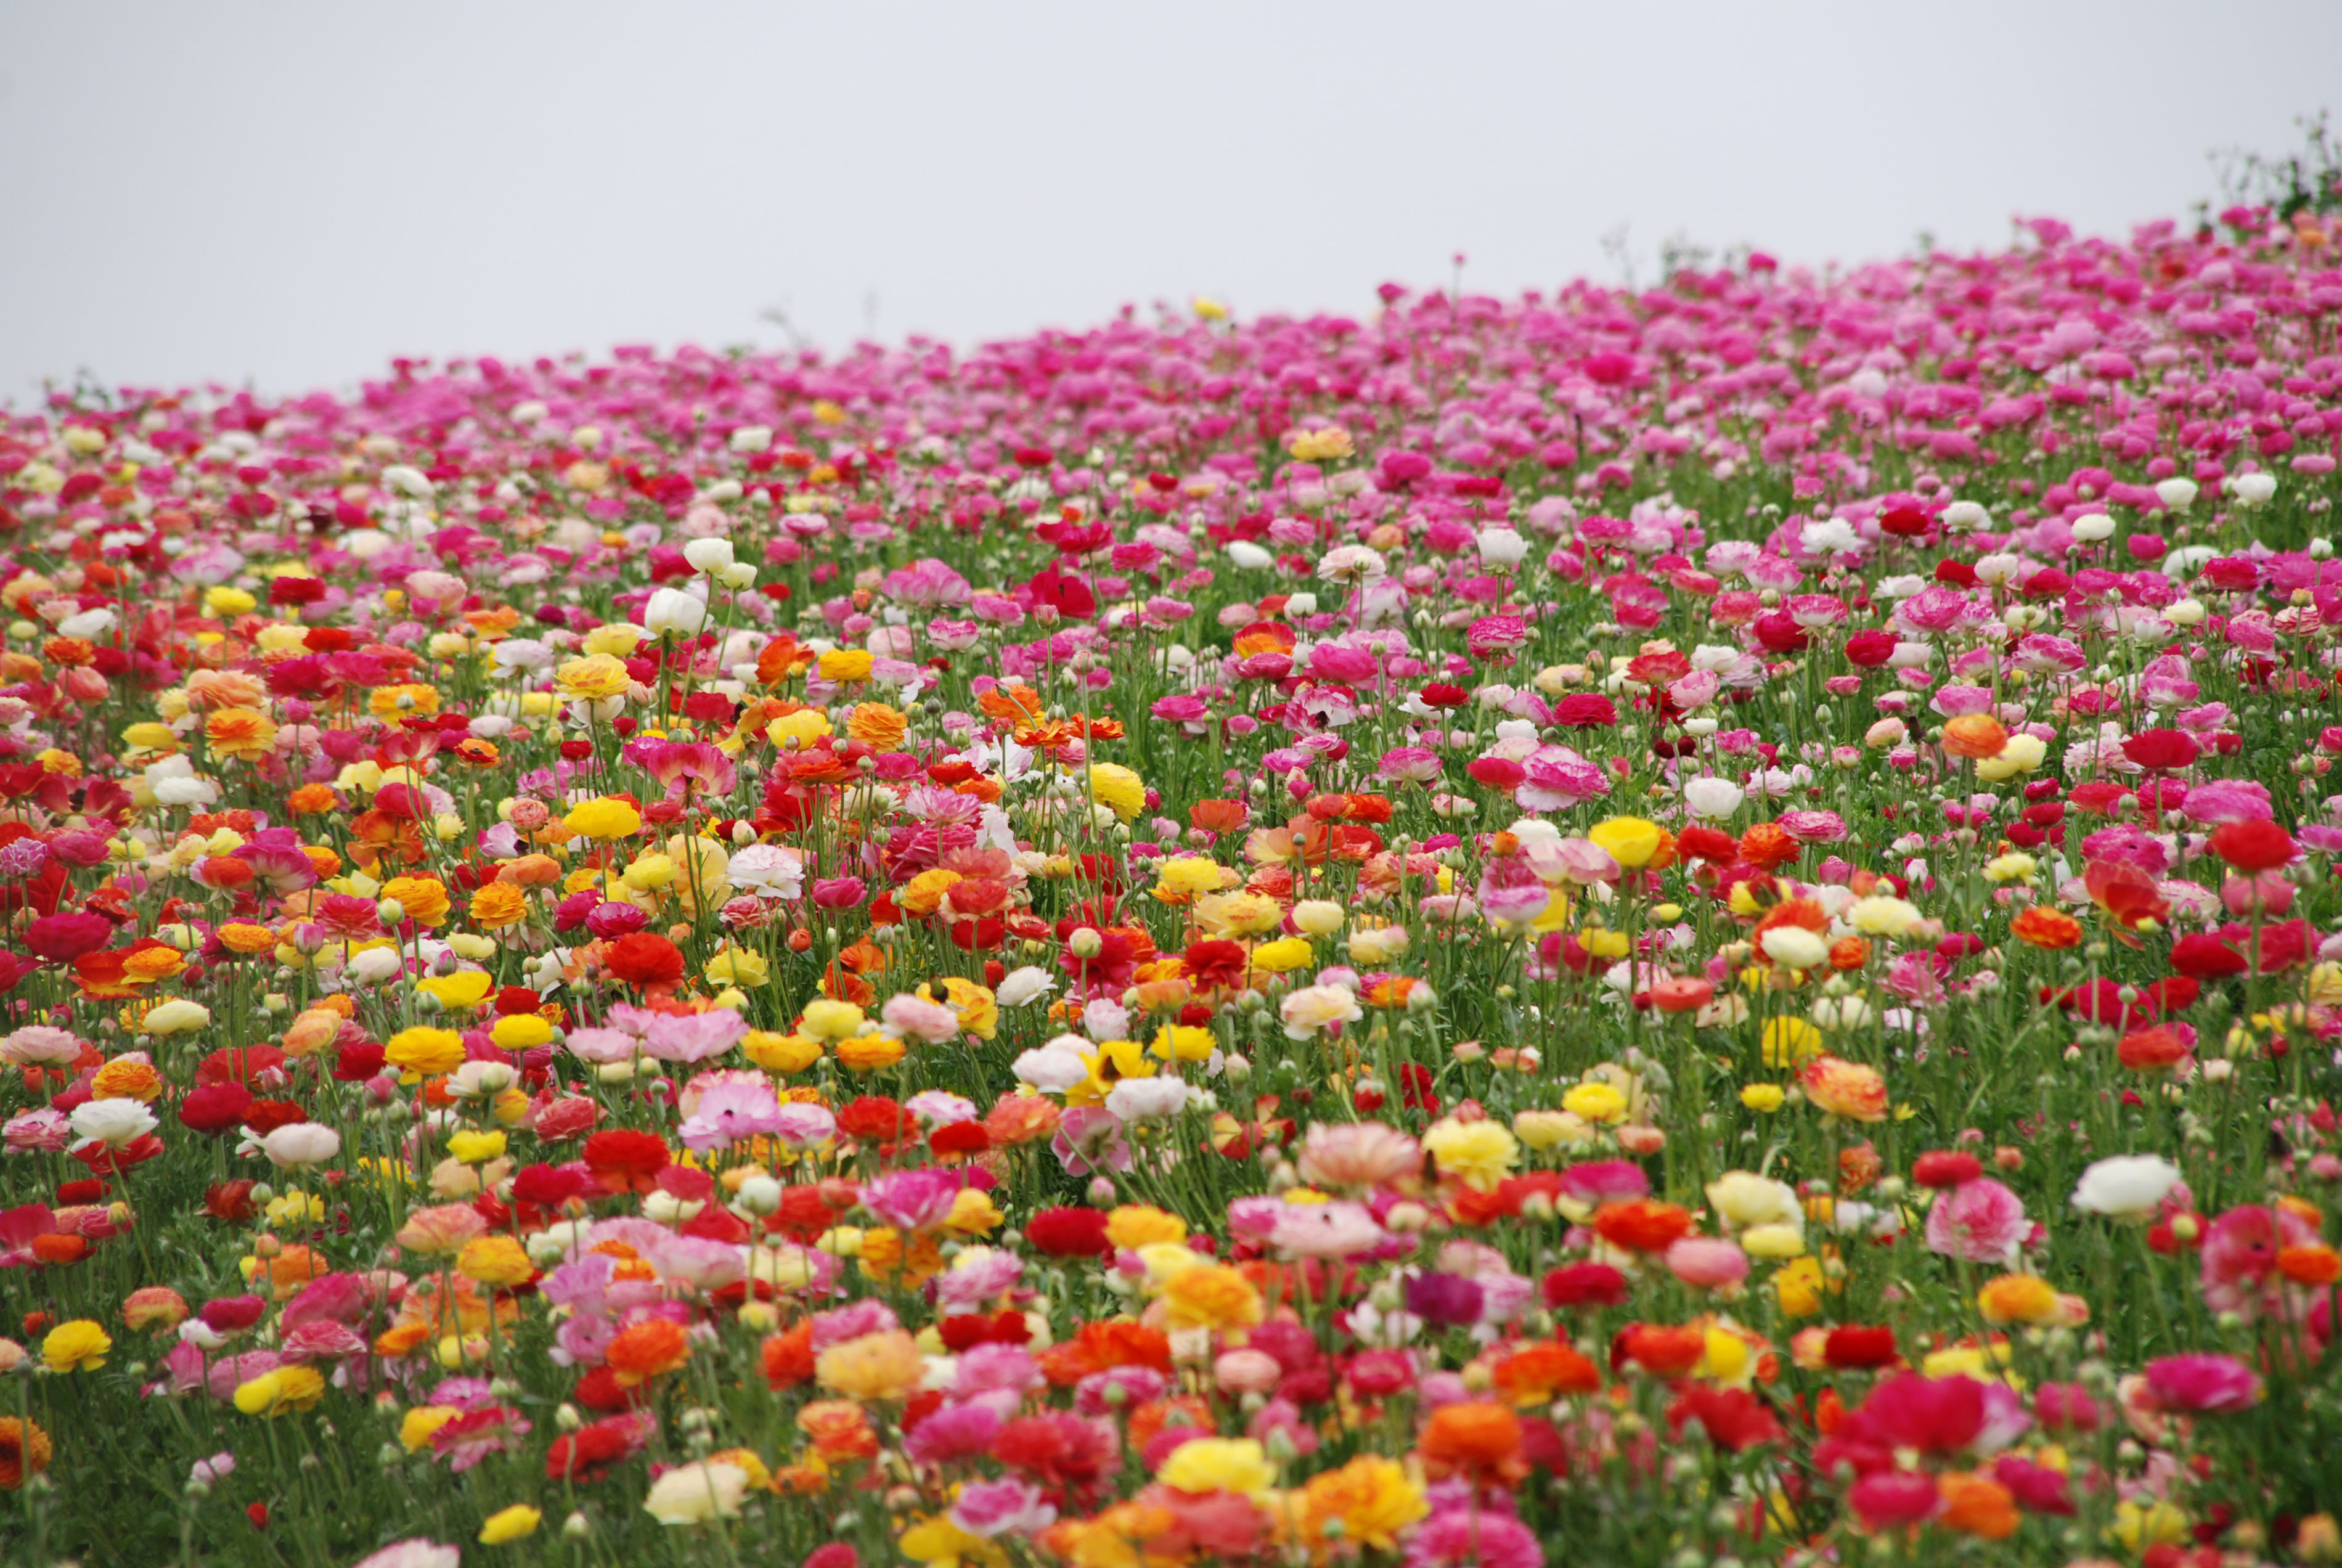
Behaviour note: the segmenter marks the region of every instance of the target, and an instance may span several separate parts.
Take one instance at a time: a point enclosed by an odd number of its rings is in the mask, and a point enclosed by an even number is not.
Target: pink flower
[[[1687,1236],[1674,1243],[1663,1256],[1666,1266],[1679,1280],[1694,1288],[1717,1290],[1737,1285],[1749,1273],[1749,1259],[1737,1244],[1728,1240]]]
[[[1926,1227],[1926,1242],[1930,1251],[1977,1263],[2011,1264],[2032,1227],[2019,1198],[2004,1184],[1987,1178],[1967,1182],[1939,1197],[1929,1211]]]
[[[2146,1367],[2147,1391],[2157,1404],[2166,1411],[2187,1413],[2231,1413],[2247,1408],[2259,1399],[2262,1385],[2260,1377],[2237,1357],[2217,1353],[2188,1353],[2153,1360]]]

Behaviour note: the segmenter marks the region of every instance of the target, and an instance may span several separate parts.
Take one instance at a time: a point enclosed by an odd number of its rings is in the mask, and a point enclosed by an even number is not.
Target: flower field
[[[981,347],[400,364],[353,397],[87,389],[0,417],[0,1557],[9,1562],[1176,1568],[1177,1564],[2286,1563],[2342,1561],[2342,1140],[2332,1103],[2342,1051],[2342,569],[2327,544],[2342,438],[2342,262],[2316,218],[2245,210],[2099,242],[2038,220],[2008,249],[1813,274],[1757,256],[1633,292],[1581,284],[1512,300],[1386,287],[1372,316],[1236,319],[1213,304]]]

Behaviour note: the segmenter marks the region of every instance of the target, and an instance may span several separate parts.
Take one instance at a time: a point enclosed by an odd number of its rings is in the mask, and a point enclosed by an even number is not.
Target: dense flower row
[[[0,1112],[0,1536],[28,1561],[732,1562],[1111,1567],[1864,1561],[2317,1563],[2342,1556],[2332,1075],[2342,1056],[2342,798],[2322,784],[2342,743],[2342,574],[2325,539],[2342,434],[2342,274],[2317,224],[2239,209],[2200,235],[2154,225],[2117,245],[2037,221],[2013,249],[1815,275],[1761,258],[1632,295],[1586,285],[1513,301],[1386,290],[1376,317],[1232,320],[1217,308],[984,347],[400,365],[353,399],[138,390],[67,397],[0,423],[0,905],[7,912]]]

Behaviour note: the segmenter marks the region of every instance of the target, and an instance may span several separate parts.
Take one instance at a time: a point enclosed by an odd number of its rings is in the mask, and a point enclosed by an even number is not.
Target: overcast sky
[[[270,393],[353,385],[400,354],[529,355],[632,342],[778,343],[774,308],[821,345],[924,332],[963,343],[1206,293],[1239,308],[1366,309],[1385,279],[1444,285],[1461,251],[1466,288],[1503,292],[1615,271],[1601,241],[1624,224],[1646,275],[1663,237],[1756,245],[1791,261],[1857,260],[1906,250],[1921,229],[1956,247],[1999,244],[2013,215],[2050,214],[2109,233],[2213,194],[2212,149],[2291,147],[2292,117],[2342,95],[2342,5],[2333,0],[1824,5],[1298,3],[878,4],[15,4],[0,12],[0,396],[25,402],[45,374],[141,385],[251,381]]]

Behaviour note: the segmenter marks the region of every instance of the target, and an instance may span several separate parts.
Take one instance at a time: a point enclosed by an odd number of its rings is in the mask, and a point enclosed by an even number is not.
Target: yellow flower
[[[978,1187],[967,1186],[960,1190],[945,1222],[946,1228],[961,1234],[974,1235],[982,1234],[998,1226],[1006,1218],[987,1193]]]
[[[535,1272],[524,1246],[513,1236],[500,1233],[478,1237],[466,1243],[458,1255],[455,1265],[457,1273],[492,1289],[509,1289],[528,1280]]]
[[[1123,823],[1132,822],[1146,806],[1146,788],[1138,774],[1126,767],[1112,763],[1096,763],[1087,769],[1090,789],[1096,803],[1106,807]]]
[[[1188,1237],[1188,1227],[1183,1218],[1149,1204],[1121,1204],[1109,1213],[1106,1236],[1116,1247],[1134,1251],[1156,1243],[1182,1243]]]
[[[1797,1065],[1821,1054],[1823,1044],[1819,1032],[1812,1024],[1802,1018],[1784,1014],[1767,1020],[1761,1032],[1760,1044],[1761,1060],[1766,1066],[1776,1068]]]
[[[310,1409],[321,1399],[326,1385],[323,1374],[305,1364],[284,1365],[242,1383],[235,1390],[234,1402],[238,1411],[248,1415],[273,1417],[291,1411]]]
[[[611,841],[632,836],[642,829],[642,818],[636,807],[625,800],[605,796],[582,803],[571,808],[562,821],[575,833],[596,840]]]
[[[493,986],[493,977],[482,971],[458,971],[450,974],[427,976],[417,981],[416,989],[438,1001],[444,1008],[457,1010],[474,1009],[485,1003]]]
[[[1476,1191],[1492,1192],[1517,1162],[1518,1144],[1502,1124],[1487,1120],[1466,1123],[1448,1117],[1431,1126],[1423,1136],[1422,1146],[1432,1154],[1442,1173],[1455,1175]]]
[[[42,1342],[42,1356],[49,1371],[60,1373],[102,1368],[114,1342],[100,1324],[91,1320],[76,1319],[63,1323],[48,1332]]]
[[[889,1401],[906,1399],[917,1391],[925,1373],[924,1359],[910,1333],[896,1330],[863,1335],[828,1347],[816,1360],[816,1379],[822,1388],[861,1401]]]
[[[1746,1108],[1759,1114],[1771,1114],[1779,1110],[1786,1099],[1785,1092],[1778,1084],[1768,1083],[1756,1083],[1745,1086],[1739,1095],[1740,1102]]]
[[[544,1044],[551,1039],[552,1026],[549,1021],[535,1014],[515,1014],[499,1017],[490,1030],[490,1041],[501,1051],[525,1050]]]
[[[409,1408],[403,1416],[398,1434],[399,1442],[410,1453],[417,1452],[429,1445],[437,1430],[463,1413],[459,1407],[449,1405],[422,1405]]]
[[[960,976],[946,976],[943,981],[946,1001],[955,1011],[962,1029],[986,1041],[996,1039],[999,1016],[996,997],[989,988]]]
[[[866,649],[834,649],[819,655],[817,662],[818,674],[823,680],[841,684],[863,682],[869,679],[874,666],[874,656]]]
[[[542,1511],[530,1505],[515,1503],[487,1517],[476,1538],[480,1543],[491,1545],[502,1544],[528,1536],[537,1529],[542,1520]]]
[[[500,1131],[485,1132],[466,1129],[453,1134],[448,1140],[449,1153],[460,1162],[468,1164],[481,1164],[502,1155],[506,1149],[506,1134]]]
[[[1236,893],[1199,897],[1193,907],[1196,924],[1211,934],[1224,936],[1259,935],[1280,925],[1285,913],[1276,900],[1257,893],[1241,891]]]
[[[623,661],[603,652],[565,662],[555,673],[556,684],[566,696],[590,700],[605,700],[623,694],[634,683]]]
[[[1336,1540],[1344,1544],[1380,1552],[1395,1550],[1397,1533],[1429,1515],[1426,1495],[1396,1460],[1366,1453],[1336,1469],[1313,1475],[1305,1485],[1300,1503],[1301,1529],[1313,1544]],[[1339,1524],[1338,1533],[1327,1527]]]
[[[1592,1129],[1579,1117],[1566,1112],[1544,1110],[1526,1110],[1515,1114],[1512,1125],[1516,1138],[1533,1150],[1542,1152],[1566,1143],[1575,1144],[1584,1142],[1592,1136]]]
[[[769,964],[761,954],[727,944],[710,959],[703,973],[709,981],[719,985],[736,985],[745,990],[759,989],[769,982]]]
[[[1626,870],[1637,870],[1647,864],[1658,852],[1666,835],[1657,824],[1644,819],[1625,816],[1610,818],[1591,827],[1586,837],[1607,853]]]
[[[1156,1478],[1164,1484],[1192,1493],[1206,1493],[1218,1491],[1264,1499],[1275,1485],[1276,1473],[1260,1443],[1254,1439],[1197,1438],[1180,1444],[1158,1469]]]
[[[1254,1326],[1263,1321],[1264,1304],[1257,1290],[1240,1272],[1226,1264],[1213,1263],[1180,1270],[1164,1283],[1162,1296],[1169,1326],[1175,1329],[1203,1328],[1216,1331]]]
[[[767,739],[778,749],[784,751],[810,749],[816,741],[834,733],[830,721],[817,709],[806,708],[793,714],[773,719],[766,729]]]
[[[1771,1282],[1780,1309],[1784,1314],[1792,1317],[1807,1316],[1819,1311],[1825,1281],[1824,1272],[1818,1260],[1809,1254],[1794,1259],[1773,1275]]]
[[[1166,1024],[1156,1032],[1148,1048],[1153,1054],[1166,1061],[1201,1062],[1208,1061],[1218,1042],[1211,1031],[1196,1027]]]
[[[785,1074],[801,1072],[821,1058],[822,1049],[818,1043],[801,1034],[786,1034],[766,1031],[751,1031],[742,1040],[742,1048],[749,1059],[766,1071]]]
[[[1303,967],[1313,960],[1314,951],[1310,943],[1305,938],[1291,935],[1264,944],[1254,950],[1251,956],[1254,968],[1274,974],[1286,974]]]
[[[946,1513],[926,1517],[903,1533],[896,1544],[906,1559],[935,1568],[965,1568],[970,1563],[988,1566],[1005,1562],[1006,1557],[1000,1545],[959,1527]]]
[[[1184,856],[1164,862],[1158,874],[1158,881],[1152,892],[1154,897],[1166,904],[1185,904],[1198,894],[1215,892],[1221,886],[1221,867],[1214,861],[1199,856]]]
[[[1627,1109],[1626,1097],[1607,1083],[1581,1083],[1572,1088],[1563,1096],[1563,1109],[1590,1123],[1607,1124],[1622,1120]]]
[[[867,1020],[860,1008],[853,1004],[820,997],[809,1003],[805,1009],[801,1026],[804,1034],[816,1040],[834,1042],[846,1040],[858,1034]]]
[[[385,1050],[387,1064],[428,1076],[453,1073],[465,1059],[462,1035],[453,1031],[419,1026],[403,1030],[393,1035]]]

